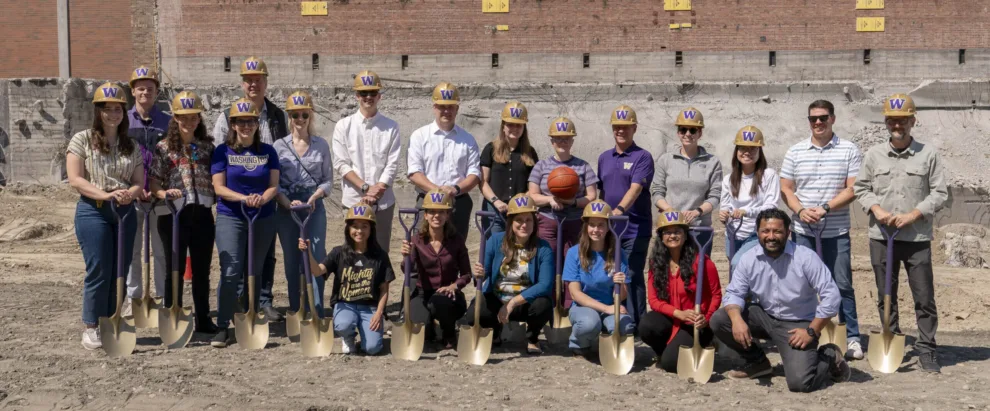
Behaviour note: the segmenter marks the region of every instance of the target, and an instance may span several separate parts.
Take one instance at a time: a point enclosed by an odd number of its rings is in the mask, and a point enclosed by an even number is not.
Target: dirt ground
[[[985,281],[987,270],[949,268],[940,264],[936,268],[936,295],[940,312],[939,351],[944,373],[935,376],[920,371],[911,347],[900,372],[889,375],[873,372],[865,360],[852,362],[853,380],[812,394],[789,394],[779,365],[773,378],[750,381],[731,381],[715,375],[708,385],[692,385],[652,366],[653,351],[638,342],[633,373],[620,377],[605,373],[599,365],[551,348],[543,357],[526,358],[518,341],[495,349],[487,366],[468,366],[457,360],[455,351],[428,352],[416,363],[396,360],[387,355],[374,357],[333,355],[320,359],[307,358],[284,335],[284,323],[272,323],[270,343],[266,350],[247,352],[234,347],[220,350],[209,347],[208,336],[197,334],[187,348],[170,351],[161,346],[156,330],[138,330],[138,345],[132,358],[110,359],[101,351],[85,351],[80,344],[80,297],[84,268],[72,224],[76,195],[62,186],[13,186],[0,193],[0,325],[0,409],[147,409],[151,410],[238,409],[352,410],[405,409],[589,409],[596,407],[631,409],[694,409],[717,408],[748,409],[990,409],[990,318],[990,286]],[[879,329],[874,280],[869,264],[865,232],[855,232],[853,265],[862,333]],[[902,273],[900,303],[902,322],[911,345],[916,334],[911,298]],[[284,310],[287,301],[281,265],[276,274],[276,306]],[[398,318],[400,281],[392,283],[390,317]],[[725,285],[727,262],[718,240],[714,255]],[[329,244],[340,244],[340,220],[330,220]],[[716,361],[716,372],[723,373],[734,364],[723,355]],[[477,250],[478,235],[472,232],[468,247]],[[392,245],[397,244],[401,231],[397,223]],[[215,265],[212,282],[216,283],[219,268]],[[779,356],[771,353],[771,361],[779,364]]]

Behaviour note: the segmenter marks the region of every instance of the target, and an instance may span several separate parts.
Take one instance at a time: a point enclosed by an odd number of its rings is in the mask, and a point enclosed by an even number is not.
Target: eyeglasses
[[[827,122],[831,116],[832,115],[825,114],[827,115],[810,116],[809,114],[808,119],[809,123],[814,124],[818,122],[819,121],[823,123],[827,123]]]
[[[661,232],[661,236],[665,236],[669,237],[673,236],[674,237],[682,237],[683,235],[683,231],[678,230],[676,231],[665,231]]]
[[[909,117],[889,117],[885,119],[885,124],[892,126],[898,125],[899,126],[905,126],[909,123],[910,119]]]
[[[569,137],[551,137],[551,142],[555,144],[565,144],[573,142],[573,138]]]
[[[310,118],[308,113],[291,113],[290,116],[293,119],[299,119],[300,117],[305,120]]]
[[[249,119],[235,119],[233,122],[234,125],[249,126],[257,126],[259,122],[258,121],[257,119],[251,118]]]
[[[700,128],[694,127],[678,127],[678,133],[687,135],[688,134],[695,135],[699,133],[700,132]]]
[[[359,97],[375,97],[379,95],[379,91],[375,90],[361,90],[363,91],[358,91],[357,93]]]

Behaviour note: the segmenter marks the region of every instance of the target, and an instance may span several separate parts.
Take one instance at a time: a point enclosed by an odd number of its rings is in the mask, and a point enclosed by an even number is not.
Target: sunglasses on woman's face
[[[827,123],[828,119],[829,119],[830,115],[826,114],[827,115],[823,115],[813,116],[809,115],[808,118],[809,123],[814,124],[818,122]]]
[[[305,120],[310,118],[308,113],[293,113],[290,115],[292,119],[299,119],[300,117]]]
[[[699,133],[700,129],[696,127],[679,127],[678,129],[678,133],[681,134],[686,135],[688,134],[692,135],[696,135]]]

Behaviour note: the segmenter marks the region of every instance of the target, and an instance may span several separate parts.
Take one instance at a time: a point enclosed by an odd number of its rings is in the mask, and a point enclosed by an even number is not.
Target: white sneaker
[[[862,360],[864,357],[864,353],[861,345],[859,341],[854,340],[849,342],[847,346],[847,350],[845,356],[848,359]]]
[[[354,338],[342,338],[342,353],[347,354],[356,353],[357,351],[356,344]]]
[[[100,334],[97,328],[86,328],[82,335],[82,344],[85,349],[90,350],[95,350],[101,348],[102,344]]]

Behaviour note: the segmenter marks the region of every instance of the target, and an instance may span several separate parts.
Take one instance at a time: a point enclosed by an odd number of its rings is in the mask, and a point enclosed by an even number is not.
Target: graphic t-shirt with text
[[[341,245],[332,249],[322,264],[327,268],[327,275],[333,275],[331,306],[339,302],[367,305],[376,305],[380,297],[380,288],[383,283],[393,281],[395,277],[388,255],[382,252],[371,252],[363,254],[354,253],[350,261],[345,261],[346,252]]]

